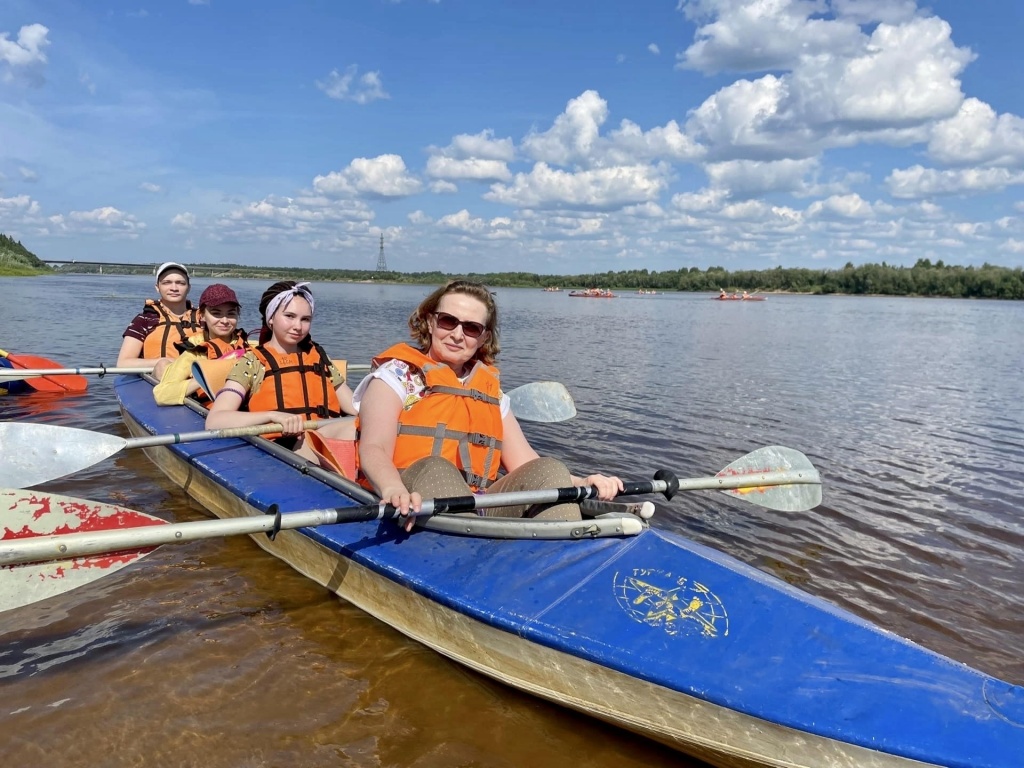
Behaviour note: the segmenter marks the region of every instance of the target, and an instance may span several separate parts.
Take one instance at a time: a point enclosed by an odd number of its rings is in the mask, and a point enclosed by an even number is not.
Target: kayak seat
[[[324,437],[315,430],[308,430],[306,434],[306,439],[319,460],[322,467],[333,471],[350,480],[354,480],[356,476],[356,441]]]

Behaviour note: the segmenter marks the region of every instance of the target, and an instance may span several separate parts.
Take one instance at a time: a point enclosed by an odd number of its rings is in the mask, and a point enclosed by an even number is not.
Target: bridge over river
[[[155,274],[158,264],[123,263],[72,259],[40,259],[45,264],[66,267],[61,271],[95,273],[104,274],[104,268],[108,268],[110,274]],[[208,276],[214,276],[216,269],[203,265],[191,265],[185,264],[192,276],[202,276],[204,272]],[[77,267],[86,267],[86,269],[74,269]],[[98,266],[98,270],[92,269]]]

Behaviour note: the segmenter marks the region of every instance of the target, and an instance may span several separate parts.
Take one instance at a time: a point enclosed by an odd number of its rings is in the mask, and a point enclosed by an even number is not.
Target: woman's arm
[[[375,378],[369,383],[360,403],[360,437],[358,446],[360,467],[382,499],[392,504],[406,514],[410,508],[419,512],[421,500],[419,494],[411,494],[405,486],[393,461],[399,418],[402,408],[402,400],[388,384]]]
[[[240,409],[247,391],[237,382],[228,381],[218,393],[205,421],[206,429],[211,430],[256,426],[266,424],[278,424],[282,427],[281,432],[286,435],[297,435],[302,433],[305,420],[301,414],[292,414],[275,411],[249,411]]]
[[[117,367],[138,367],[151,366],[155,365],[158,361],[157,359],[148,359],[141,357],[143,350],[143,342],[135,338],[126,336],[123,340],[121,347],[118,354]],[[166,361],[170,362],[171,358],[159,358]]]
[[[501,452],[501,462],[505,469],[509,472],[539,457],[526,438],[517,419],[510,409],[502,419],[503,430]]]
[[[353,392],[346,382],[342,382],[336,389],[337,394],[342,412],[349,415],[356,415],[358,411],[355,406],[353,400]]]

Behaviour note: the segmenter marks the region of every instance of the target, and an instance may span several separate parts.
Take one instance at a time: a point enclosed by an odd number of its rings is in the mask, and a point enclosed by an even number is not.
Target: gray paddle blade
[[[577,412],[570,393],[563,384],[553,381],[528,383],[507,392],[511,402],[512,413],[520,420],[547,423],[566,421],[575,417]]]
[[[115,454],[128,444],[122,437],[80,429],[43,424],[11,422],[0,422],[0,486],[12,488],[26,488],[71,474],[93,465]]]
[[[807,457],[794,449],[775,445],[759,449],[737,460],[718,473],[715,477],[732,476],[749,476],[753,482],[762,473],[785,473],[793,476],[793,483],[726,490],[722,492],[771,509],[782,511],[804,511],[812,509],[822,503],[822,493],[819,474]]]

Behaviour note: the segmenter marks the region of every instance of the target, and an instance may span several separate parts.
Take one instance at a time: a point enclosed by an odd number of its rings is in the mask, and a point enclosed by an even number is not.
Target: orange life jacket
[[[251,411],[277,411],[303,415],[308,419],[324,419],[342,416],[341,406],[335,388],[331,385],[330,359],[321,346],[311,341],[311,346],[294,354],[288,355],[273,351],[263,344],[251,350],[264,367],[265,375],[260,388],[248,397],[244,408]],[[263,435],[272,439],[272,435]]]
[[[497,477],[500,468],[503,427],[500,409],[501,393],[498,369],[478,361],[464,384],[448,366],[405,344],[396,344],[372,360],[375,367],[390,359],[402,360],[416,367],[423,375],[426,386],[422,399],[400,412],[393,458],[396,469],[403,470],[417,460],[431,455],[442,456],[459,468],[467,484],[474,490],[486,489]],[[364,486],[373,489],[368,480],[361,472],[358,479]]]
[[[159,321],[151,330],[143,342],[142,359],[155,359],[163,357],[174,358],[179,357],[179,352],[175,345],[183,342],[191,335],[202,328],[199,311],[187,301],[185,314],[179,315],[169,312],[160,302],[149,299],[145,302],[144,313],[156,313],[159,317]]]
[[[227,356],[237,356],[238,350],[250,350],[246,332],[242,329],[237,329],[230,342],[215,338],[207,338],[207,331],[203,331],[202,335],[196,334],[174,345],[178,352],[193,351],[209,359],[215,359]]]

